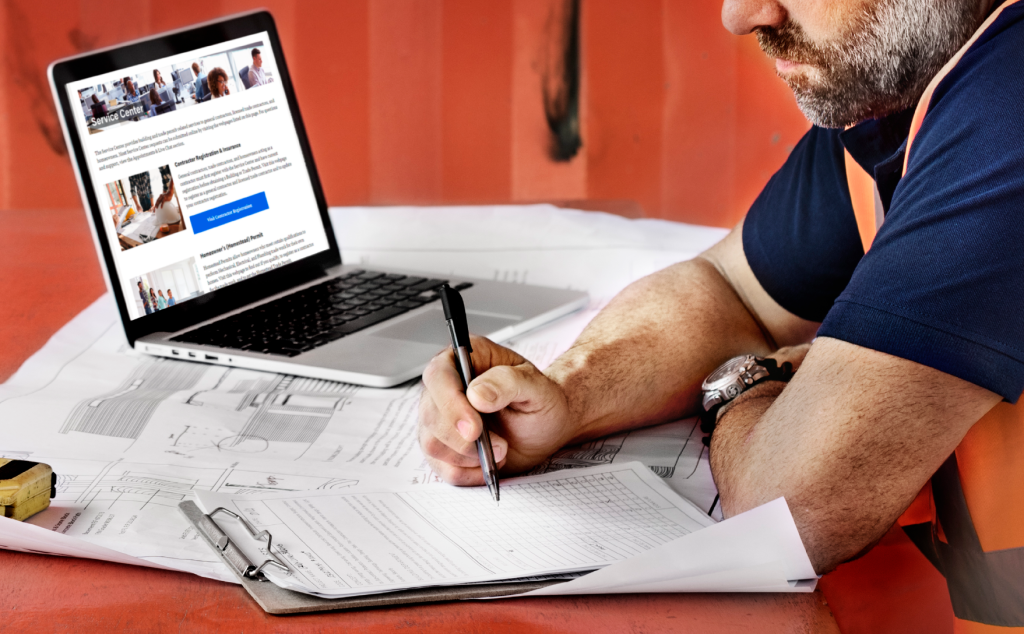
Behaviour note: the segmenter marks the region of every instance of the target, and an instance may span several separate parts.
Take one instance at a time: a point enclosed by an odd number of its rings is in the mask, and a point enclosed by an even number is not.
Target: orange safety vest
[[[1024,628],[1024,399],[1015,405],[1000,403],[976,423],[899,520],[903,529],[946,578],[956,620],[955,633],[1007,632],[1007,628]],[[858,229],[866,254],[884,218],[873,179],[846,153],[846,171]],[[936,86],[1007,7],[1019,0],[1007,0],[984,22],[975,34],[932,80],[918,104],[911,125],[902,173],[906,175],[912,143],[923,123]]]

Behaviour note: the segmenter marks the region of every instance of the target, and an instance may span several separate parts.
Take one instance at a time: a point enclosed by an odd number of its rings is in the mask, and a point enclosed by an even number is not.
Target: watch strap
[[[767,371],[767,375],[755,380],[745,387],[742,393],[759,384],[770,381],[776,381],[789,382],[795,372],[791,363],[787,361],[779,365],[775,358],[758,359],[758,364]],[[718,414],[723,407],[739,398],[738,394],[734,399],[717,403],[707,410],[701,412],[700,417],[701,430],[705,435],[702,439],[703,445],[710,447],[711,437],[717,425]]]

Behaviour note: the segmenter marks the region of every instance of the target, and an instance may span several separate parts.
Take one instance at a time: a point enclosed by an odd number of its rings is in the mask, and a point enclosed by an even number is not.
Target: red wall
[[[752,38],[735,38],[720,26],[720,3],[665,0],[581,0],[581,150],[570,162],[554,162],[543,108],[542,78],[563,0],[176,0],[172,2],[145,0],[3,0],[0,15],[0,208],[73,208],[81,205],[46,86],[45,67],[55,58],[262,5],[276,16],[329,204],[502,202],[589,199],[632,199],[650,216],[726,226],[735,223],[808,126]]]

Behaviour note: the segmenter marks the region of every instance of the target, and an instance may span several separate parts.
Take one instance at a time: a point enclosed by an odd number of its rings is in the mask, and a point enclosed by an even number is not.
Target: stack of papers
[[[423,587],[507,581],[529,577],[596,570],[714,524],[700,509],[683,500],[639,462],[507,480],[502,484],[502,501],[497,505],[484,487],[404,487],[389,491],[324,495],[270,493],[251,496],[229,496],[199,492],[197,502],[207,513],[224,506],[273,536],[274,555],[292,571],[288,575],[273,567],[264,569],[268,577],[280,586],[331,599]],[[264,544],[251,538],[240,523],[219,516],[218,524],[254,563],[266,559]]]
[[[57,494],[49,509],[23,524],[0,518],[0,547],[180,570],[227,581],[236,580],[177,510],[178,503],[210,492],[270,505],[269,496],[329,496],[343,493],[410,495],[408,489],[453,492],[433,474],[420,451],[414,434],[420,386],[414,383],[386,390],[147,357],[127,348],[112,298],[105,295],[61,330],[0,389],[0,456],[46,462],[58,473]],[[563,210],[542,206],[481,208],[334,208],[331,213],[345,262],[543,284],[589,291],[593,302],[587,309],[509,344],[542,369],[568,347],[597,311],[627,283],[671,264],[691,258],[721,238],[724,230]],[[639,460],[647,470],[641,481],[661,483],[686,502],[687,516],[703,529],[676,539],[685,540],[738,525],[744,543],[758,544],[758,556],[736,561],[734,543],[715,570],[701,568],[701,575],[741,569],[744,562],[757,562],[730,577],[729,589],[764,588],[767,574],[778,589],[814,573],[790,564],[793,555],[776,541],[742,533],[766,528],[744,524],[740,517],[716,525],[707,517],[716,493],[697,423],[692,419],[611,437],[559,452],[536,471],[566,476],[586,467],[620,467]],[[556,588],[575,587],[644,555],[634,552],[631,557],[577,565],[576,570],[604,568]],[[781,533],[800,542],[787,511],[769,517]],[[294,425],[289,406],[298,405],[308,416]],[[457,495],[477,495],[471,490],[455,490]],[[715,590],[710,580],[700,590]]]
[[[814,588],[815,575],[783,499],[718,524],[672,491],[643,465],[636,462],[506,480],[501,503],[496,505],[484,488],[431,487],[344,494],[268,493],[242,497],[198,492],[197,503],[208,514],[222,507],[246,519],[256,531],[267,531],[272,537],[274,559],[288,568],[264,567],[265,576],[282,588],[332,599],[428,587],[560,578],[567,573],[579,573],[571,583],[554,585],[530,593],[537,595],[704,591],[806,591]],[[218,525],[255,565],[269,558],[263,541],[254,540],[241,522],[219,515]]]

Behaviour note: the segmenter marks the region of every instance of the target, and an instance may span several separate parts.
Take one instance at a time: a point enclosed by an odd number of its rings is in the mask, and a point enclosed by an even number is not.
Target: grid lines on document
[[[560,570],[585,569],[624,559],[686,534],[687,530],[674,521],[666,511],[676,509],[667,503],[660,509],[650,500],[631,493],[614,472],[502,486],[500,506],[496,507],[485,488],[420,491],[410,494],[443,532],[472,554],[481,564],[497,573],[518,570]]]

